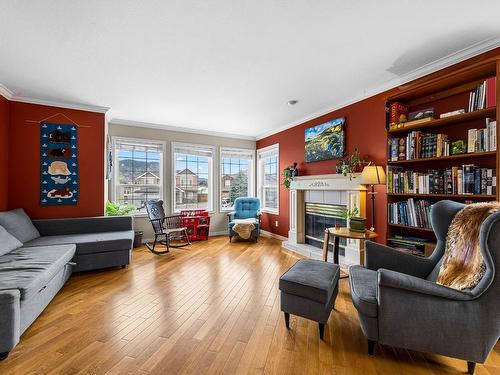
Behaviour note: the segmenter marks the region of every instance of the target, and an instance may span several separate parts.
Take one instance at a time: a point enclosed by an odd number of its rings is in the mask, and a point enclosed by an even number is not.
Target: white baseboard
[[[260,232],[262,236],[273,238],[282,241],[287,241],[288,239],[288,238],[271,232],[263,230],[260,231]]]

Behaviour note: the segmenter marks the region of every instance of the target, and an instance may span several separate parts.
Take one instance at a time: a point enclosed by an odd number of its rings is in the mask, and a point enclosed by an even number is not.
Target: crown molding
[[[122,125],[127,126],[140,127],[163,130],[203,135],[228,138],[256,141],[256,138],[253,136],[247,136],[230,133],[213,131],[196,129],[192,128],[182,127],[152,123],[143,122],[114,118],[109,121],[109,125]]]
[[[24,103],[41,105],[54,107],[58,107],[68,109],[79,110],[98,113],[105,113],[109,111],[110,107],[97,106],[91,105],[72,103],[62,102],[28,97],[14,96],[10,100],[12,101]]]
[[[10,90],[5,86],[0,83],[0,95],[1,95],[7,99],[10,100],[12,99],[13,95],[12,91]]]
[[[4,85],[0,83],[0,95],[4,96],[7,100],[24,103],[41,105],[55,107],[85,111],[99,113],[107,113],[110,109],[109,107],[90,105],[74,103],[70,103],[59,101],[55,101],[36,98],[26,97],[16,95],[9,89]]]
[[[366,90],[361,94],[356,95],[348,99],[308,115],[292,122],[256,136],[257,141],[304,123],[327,114],[389,90],[417,79],[433,73],[494,49],[500,47],[500,36],[482,41],[427,64],[411,71],[401,76],[396,77],[376,87]]]

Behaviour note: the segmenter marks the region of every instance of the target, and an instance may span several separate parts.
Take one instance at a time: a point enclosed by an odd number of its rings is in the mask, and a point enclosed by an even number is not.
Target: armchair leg
[[[289,329],[290,314],[285,312],[284,314],[285,320],[285,324],[287,329]]]
[[[374,349],[375,341],[368,339],[368,353],[369,355],[373,355],[374,351]]]
[[[324,334],[325,324],[321,323],[318,323],[319,327],[319,335],[321,340],[323,340],[324,336]]]
[[[474,374],[476,363],[468,361],[467,363],[467,367],[468,371],[467,373],[470,375]]]
[[[10,352],[3,352],[5,353],[0,353],[0,361],[2,361],[6,359],[8,357],[9,353]]]

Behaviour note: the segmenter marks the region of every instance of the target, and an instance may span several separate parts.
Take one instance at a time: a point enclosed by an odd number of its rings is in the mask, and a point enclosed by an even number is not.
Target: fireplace
[[[347,205],[321,203],[305,202],[305,243],[316,247],[322,249],[323,245],[324,232],[326,228],[334,227],[337,225],[342,226],[346,226],[346,220],[342,217],[347,208]],[[345,256],[346,239],[340,239],[339,254]],[[330,245],[330,250],[333,250],[333,244]]]
[[[364,216],[366,209],[366,187],[359,184],[360,175],[352,179],[338,174],[329,175],[303,176],[294,178],[291,184],[289,196],[290,202],[290,218],[288,240],[283,242],[282,246],[289,250],[314,259],[322,259],[322,253],[324,233],[325,228],[335,227],[335,223],[345,227],[346,223],[342,216],[343,211],[356,207],[360,210],[360,214]],[[340,242],[339,261],[341,268],[347,269],[350,264],[363,264],[364,254],[364,241],[348,239]],[[329,251],[329,260],[333,259],[333,252]]]

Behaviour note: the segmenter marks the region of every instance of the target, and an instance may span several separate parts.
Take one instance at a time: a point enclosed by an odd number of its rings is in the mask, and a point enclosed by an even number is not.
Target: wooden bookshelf
[[[496,107],[492,107],[490,108],[484,109],[453,116],[438,119],[434,119],[429,121],[413,125],[404,126],[400,128],[391,129],[387,132],[390,134],[394,134],[410,132],[414,130],[420,130],[424,131],[428,129],[431,129],[448,125],[455,124],[463,123],[469,121],[491,117],[495,117],[496,113]]]
[[[428,232],[432,232],[433,234],[433,230],[430,228],[422,227],[418,227],[410,226],[399,224],[395,224],[388,222],[388,226],[397,228],[410,229],[418,231]]]
[[[390,197],[403,197],[426,198],[433,198],[440,199],[438,198],[447,199],[482,199],[491,200],[496,198],[496,195],[478,194],[426,194],[404,193],[386,193]]]
[[[441,157],[425,158],[421,158],[408,160],[388,161],[388,165],[392,165],[409,164],[429,162],[442,161],[456,160],[467,159],[474,159],[481,158],[496,157],[497,151],[489,151],[485,152],[467,153],[447,156]]]
[[[500,138],[500,114],[497,110],[500,106],[500,55],[481,61],[477,61],[457,69],[449,68],[418,80],[406,84],[395,89],[391,95],[386,98],[389,103],[399,101],[409,106],[409,112],[433,107],[435,119],[421,123],[387,130],[387,138],[403,138],[413,131],[434,134],[442,133],[448,135],[451,141],[462,139],[467,141],[467,131],[472,128],[479,129],[484,128],[487,117],[497,121],[497,151],[466,153],[441,157],[421,158],[409,160],[387,161],[387,165],[400,167],[404,172],[409,170],[421,173],[433,169],[445,169],[452,166],[459,166],[467,164],[473,164],[481,168],[496,169],[496,182],[497,190],[495,195],[479,194],[424,194],[402,193],[387,193],[387,200],[388,204],[405,201],[413,197],[416,201],[422,199],[427,200],[431,204],[444,199],[462,202],[475,202],[499,200],[500,188],[500,160],[498,142]],[[496,103],[491,107],[444,118],[439,118],[440,114],[455,110],[468,108],[468,93],[487,79],[496,76]],[[387,225],[387,239],[398,235],[417,237],[435,241],[435,237],[431,228],[417,227],[390,223],[388,210]]]

